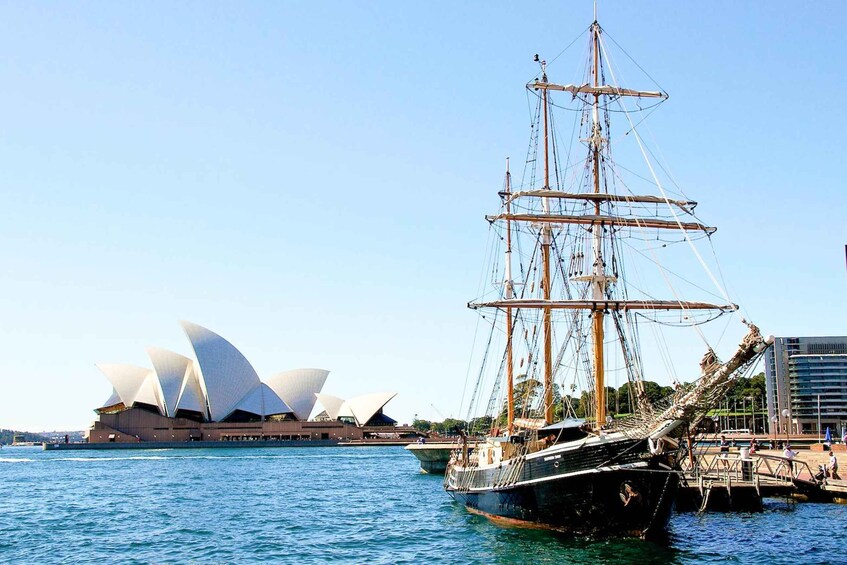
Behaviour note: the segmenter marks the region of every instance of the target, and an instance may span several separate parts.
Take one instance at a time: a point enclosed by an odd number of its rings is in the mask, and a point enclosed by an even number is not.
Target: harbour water
[[[418,460],[399,447],[320,448],[46,452],[38,448],[5,448],[0,451],[0,563],[304,563],[733,563],[847,563],[843,532],[847,508],[832,504],[796,504],[769,500],[764,512],[752,514],[674,514],[668,539],[663,545],[635,540],[598,540],[570,539],[541,530],[499,527],[453,503],[443,491],[440,477],[420,474]]]

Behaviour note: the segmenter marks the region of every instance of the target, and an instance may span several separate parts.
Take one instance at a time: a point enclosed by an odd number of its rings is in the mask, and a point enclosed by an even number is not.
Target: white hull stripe
[[[479,492],[508,490],[516,487],[535,484],[577,476],[595,473],[641,468],[648,466],[647,462],[642,461],[629,464],[601,467],[579,471],[571,473],[565,473],[518,482],[502,487],[490,487],[472,488],[464,492]]]

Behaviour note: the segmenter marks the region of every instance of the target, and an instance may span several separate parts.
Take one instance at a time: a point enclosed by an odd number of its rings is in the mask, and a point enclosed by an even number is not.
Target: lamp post
[[[739,428],[738,424],[737,411],[737,399],[733,398],[733,421],[734,423],[733,428],[737,430]]]
[[[747,397],[745,398],[751,402],[751,410],[752,418],[751,433],[754,437],[756,434],[756,426],[755,403],[755,397]]]
[[[786,435],[786,443],[790,445],[790,431],[789,433],[791,423],[789,419],[790,411],[786,408],[782,410],[782,415],[786,420],[786,425],[785,429]]]
[[[767,420],[765,415],[767,412],[767,407],[768,407],[766,395],[764,393],[761,397],[761,403],[760,401],[761,408],[763,412],[762,422],[763,428],[763,432],[766,425]]]
[[[776,448],[776,439],[777,439],[779,416],[775,413],[771,418],[772,427],[773,443],[773,447]]]

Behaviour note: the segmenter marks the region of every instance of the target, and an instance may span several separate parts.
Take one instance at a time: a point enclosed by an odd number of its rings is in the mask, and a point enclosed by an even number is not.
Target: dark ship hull
[[[470,510],[484,514],[503,522],[551,529],[575,535],[659,538],[665,533],[679,483],[679,474],[671,469],[672,458],[667,454],[655,456],[648,451],[646,440],[626,440],[566,450],[552,448],[514,459],[506,464],[488,468],[454,466],[447,470],[446,487],[451,496]]]

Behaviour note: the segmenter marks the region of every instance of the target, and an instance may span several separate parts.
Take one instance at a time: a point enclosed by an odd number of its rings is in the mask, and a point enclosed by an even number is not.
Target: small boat
[[[486,432],[471,452],[469,436],[448,462],[443,486],[456,501],[499,522],[548,528],[577,535],[661,538],[666,529],[680,478],[678,459],[683,456],[691,431],[736,377],[750,370],[769,343],[754,325],[742,320],[697,247],[709,243],[715,230],[694,216],[696,203],[663,178],[639,132],[643,113],[668,99],[664,90],[635,90],[618,85],[603,30],[596,20],[588,27],[587,61],[577,82],[562,85],[548,79],[548,64],[536,54],[540,73],[526,85],[529,99],[535,103],[529,150],[521,179],[515,187],[508,161],[498,212],[486,217],[497,249],[491,255],[489,289],[467,306],[481,313],[489,337],[470,403],[469,421]],[[722,361],[702,325],[721,318],[728,322],[719,335],[738,328],[741,344]],[[706,354],[699,360],[666,332],[680,329],[706,344]],[[645,377],[679,379],[669,395],[657,399]],[[659,258],[667,250],[672,262],[684,251],[695,255],[676,269]],[[627,157],[645,158],[642,173],[622,163]],[[573,128],[575,140],[562,144],[560,132]],[[614,390],[607,387],[611,378],[625,384]],[[674,359],[677,352],[689,356],[687,364]],[[628,149],[618,149],[618,141],[629,141]],[[704,291],[710,279],[716,289]],[[698,296],[683,299],[687,290]]]

